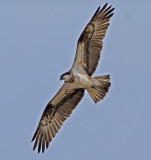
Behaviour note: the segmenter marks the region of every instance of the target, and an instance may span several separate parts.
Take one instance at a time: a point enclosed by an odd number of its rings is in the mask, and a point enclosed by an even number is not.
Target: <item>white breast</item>
[[[86,86],[91,86],[92,84],[92,82],[90,81],[88,77],[85,73],[85,72],[81,66],[80,65],[76,68],[72,68],[72,72],[74,76],[75,80],[74,85],[79,88],[86,88]]]
[[[78,88],[86,88],[87,86],[91,86],[92,84],[92,83],[88,78],[86,75],[80,73],[76,73],[75,75],[74,73],[75,80],[73,85],[74,85]]]

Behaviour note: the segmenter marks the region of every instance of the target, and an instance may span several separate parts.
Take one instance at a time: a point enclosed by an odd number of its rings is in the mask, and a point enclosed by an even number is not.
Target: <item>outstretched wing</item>
[[[45,145],[48,149],[49,144],[55,136],[56,134],[63,124],[63,122],[67,119],[78,104],[82,98],[84,94],[84,89],[79,89],[69,90],[68,88],[68,84],[65,83],[63,86],[56,95],[48,104],[45,109],[42,116],[37,129],[32,139],[33,142],[35,139],[35,143],[33,149],[34,151],[38,144],[38,154],[40,151],[42,146],[42,151],[43,153],[45,149]]]
[[[100,54],[103,46],[103,42],[102,41],[105,36],[107,29],[109,25],[109,21],[110,19],[113,15],[112,11],[115,9],[111,6],[107,7],[107,2],[101,10],[100,11],[100,7],[99,7],[90,21],[84,30],[80,37],[78,41],[77,47],[77,51],[73,66],[72,65],[72,69],[74,69],[78,70],[80,65],[87,73],[90,76],[95,72],[98,62],[100,58]]]

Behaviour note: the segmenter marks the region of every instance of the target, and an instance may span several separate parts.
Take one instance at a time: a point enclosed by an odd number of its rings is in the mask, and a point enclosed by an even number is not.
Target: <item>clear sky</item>
[[[93,160],[151,160],[151,84],[151,8],[151,0],[129,0],[125,1],[113,0],[108,1],[115,9],[114,15],[104,40],[104,45],[99,65],[94,75],[95,76],[110,74],[112,84],[109,92],[107,96],[102,102],[95,104],[87,93],[72,114],[65,123],[44,154],[37,154],[37,150],[33,152],[31,140],[43,111],[46,105],[56,93],[63,84],[59,79],[61,74],[69,70],[72,64],[74,59],[77,41],[81,33],[99,5],[103,6],[107,1],[90,0],[84,1],[76,1],[71,0],[62,2],[56,1],[35,0],[31,1],[6,1],[1,0],[0,3],[0,159],[9,160],[42,160],[40,159],[58,160],[62,159],[69,160]]]

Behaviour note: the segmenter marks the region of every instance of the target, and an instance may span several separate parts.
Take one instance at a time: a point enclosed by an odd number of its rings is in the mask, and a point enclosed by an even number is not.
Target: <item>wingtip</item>
[[[100,9],[100,6],[99,6],[96,11],[92,17],[90,21],[93,19],[94,19],[94,18],[98,13]]]
[[[107,18],[111,18],[114,14],[115,13],[111,13],[108,17],[107,15]]]
[[[33,152],[35,149],[35,147],[33,147]]]
[[[40,153],[41,149],[42,148],[39,149],[38,147],[38,155]]]
[[[106,8],[108,4],[109,3],[105,3],[104,8]]]
[[[47,140],[46,145],[47,150],[49,146],[49,142]]]
[[[31,141],[32,143],[34,140],[34,136]]]
[[[35,134],[32,139],[31,142],[33,142],[35,140],[36,136],[36,134]]]
[[[111,5],[108,7],[112,9],[110,9],[111,11],[111,12],[115,10],[115,7],[112,8],[112,5]]]
[[[111,12],[114,11],[115,7],[114,6],[111,10]]]
[[[95,15],[99,12],[100,8],[100,6],[99,6],[96,11],[94,15]]]
[[[33,152],[36,148],[36,145],[33,146]]]
[[[100,13],[107,7],[108,3],[107,3],[101,8]]]
[[[106,3],[102,8],[103,11],[108,5],[108,3]],[[112,5],[111,5],[107,8],[112,8]],[[114,7],[113,10],[115,9]]]

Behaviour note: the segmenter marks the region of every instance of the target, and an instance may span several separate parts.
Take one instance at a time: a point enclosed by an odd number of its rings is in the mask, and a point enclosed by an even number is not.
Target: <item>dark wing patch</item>
[[[90,21],[84,30],[80,37],[78,41],[78,47],[81,47],[83,50],[82,57],[81,55],[82,63],[80,63],[84,69],[88,74],[90,76],[94,73],[98,64],[98,62],[100,58],[100,54],[103,46],[103,42],[102,41],[105,36],[107,29],[109,25],[109,20],[113,15],[112,11],[113,13],[114,8],[111,9],[112,5],[107,8],[107,2],[101,10],[100,11],[100,7],[99,7]]]
[[[78,104],[82,98],[84,94],[84,89],[75,89],[71,91],[64,96],[62,98],[56,105],[52,105],[50,101],[46,107],[40,120],[39,125],[32,139],[33,142],[35,139],[35,143],[33,149],[34,151],[38,144],[38,154],[41,150],[42,147],[42,152],[44,152],[46,146],[47,149],[49,145],[49,144],[55,136],[63,124],[63,122],[67,119]]]

